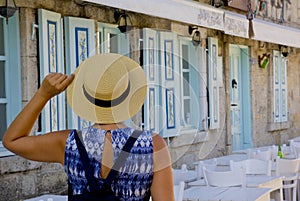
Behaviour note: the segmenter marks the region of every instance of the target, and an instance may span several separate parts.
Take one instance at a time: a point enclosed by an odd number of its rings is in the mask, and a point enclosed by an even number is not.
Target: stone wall
[[[59,164],[47,163],[43,163],[31,161],[22,158],[17,156],[6,157],[0,158],[0,200],[15,201],[33,197],[37,195],[45,194],[54,192],[58,194],[67,194],[67,179],[66,175],[63,170],[63,167]]]
[[[299,119],[300,95],[299,83],[300,77],[300,49],[290,48],[288,70],[288,94],[289,120],[290,124],[276,125],[272,123],[272,99],[268,98],[272,96],[272,62],[264,69],[258,67],[258,56],[267,51],[278,49],[278,45],[229,36],[219,31],[204,28],[200,28],[202,39],[201,45],[204,52],[206,47],[206,37],[211,36],[219,38],[219,52],[223,57],[223,85],[220,89],[220,109],[222,117],[220,129],[215,130],[187,133],[182,132],[180,136],[166,139],[171,152],[173,167],[180,167],[184,162],[189,168],[193,168],[193,161],[229,154],[231,149],[231,138],[229,96],[230,83],[228,80],[230,76],[229,53],[229,44],[238,44],[250,47],[251,64],[250,68],[251,82],[250,86],[252,113],[253,147],[283,143],[287,143],[287,139],[298,136],[300,131]],[[115,24],[113,14],[115,9],[87,4],[82,4],[82,1],[60,0],[51,1],[33,0],[24,1],[16,0],[20,14],[21,58],[22,72],[22,99],[24,106],[35,92],[38,86],[38,42],[37,33],[32,39],[32,23],[37,24],[37,9],[42,8],[57,12],[64,16],[71,16],[94,19],[97,21]],[[29,161],[17,156],[0,158],[0,200],[19,200],[46,193],[66,193],[67,187],[66,176],[61,165]],[[138,14],[130,13],[133,22],[137,29],[145,27],[163,30],[171,30],[181,35],[188,36],[188,24],[174,23],[167,20]],[[201,69],[204,78],[206,78],[206,57],[204,53],[203,64],[205,68]],[[140,126],[141,112],[135,118],[136,126]],[[134,41],[131,45],[132,50],[137,49],[138,41]],[[297,16],[298,9],[286,8]],[[140,56],[137,51],[132,57],[138,61]],[[292,23],[294,18],[288,17],[293,15],[288,14],[287,17]],[[34,134],[38,128],[37,124],[31,133]],[[269,20],[275,20],[270,17],[273,12],[268,12]],[[136,33],[132,33],[132,38],[137,38]],[[208,4],[210,1],[200,1]]]

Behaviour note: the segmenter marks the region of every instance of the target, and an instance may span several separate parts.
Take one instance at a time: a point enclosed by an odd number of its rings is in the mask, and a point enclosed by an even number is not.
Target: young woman
[[[100,54],[89,58],[80,65],[73,74],[69,76],[59,73],[51,73],[44,78],[41,86],[33,97],[7,129],[2,142],[7,149],[27,159],[44,162],[55,162],[64,165],[67,174],[73,190],[74,195],[90,190],[84,173],[83,164],[80,160],[76,143],[74,130],[64,130],[52,132],[36,136],[29,136],[33,126],[45,105],[50,99],[67,89],[68,102],[73,111],[81,118],[94,123],[93,125],[82,129],[80,136],[92,165],[94,176],[100,181],[104,180],[108,174],[126,141],[135,129],[127,126],[123,122],[136,114],[142,107],[146,94],[146,78],[142,68],[136,62],[129,58],[118,54]],[[111,184],[111,189],[120,200],[126,200],[140,201],[145,199],[150,192],[153,201],[174,201],[173,180],[170,156],[165,141],[157,134],[147,131],[142,131],[132,148],[128,157],[118,176]],[[98,182],[96,188],[101,188],[102,182]]]

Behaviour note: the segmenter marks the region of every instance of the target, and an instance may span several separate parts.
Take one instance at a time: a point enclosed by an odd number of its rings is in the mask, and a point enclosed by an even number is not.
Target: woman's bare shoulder
[[[157,133],[152,133],[153,144],[154,150],[154,151],[158,151],[162,149],[167,147],[167,144],[165,140]]]

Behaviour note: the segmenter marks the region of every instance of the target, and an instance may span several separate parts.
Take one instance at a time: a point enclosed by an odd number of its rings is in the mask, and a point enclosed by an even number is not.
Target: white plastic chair
[[[202,179],[204,178],[203,169],[203,167],[207,167],[206,168],[211,170],[215,170],[217,166],[216,160],[215,160],[211,163],[205,163],[202,161],[198,162],[195,167],[195,169],[197,173],[197,180]]]
[[[296,142],[292,140],[291,142],[290,140],[290,150],[291,154],[293,154],[296,158],[299,157],[300,151],[300,142]]]
[[[178,185],[181,181],[187,181],[188,176],[188,172],[187,170],[177,169],[173,169],[173,175],[174,185]]]
[[[264,175],[271,176],[272,163],[271,160],[265,161],[266,160],[252,159],[247,159],[247,160],[236,162],[235,162],[231,160],[230,163],[230,168],[233,169],[239,167],[245,168],[245,172],[246,174],[259,175]]]
[[[234,170],[224,171],[217,171],[209,170],[204,167],[203,166],[203,170],[205,181],[208,186],[223,187],[240,186],[245,187],[245,169],[243,168],[235,168]]]
[[[257,150],[256,157],[256,159],[268,161],[273,159],[272,158],[273,153],[271,149],[270,149],[266,151],[263,151]]]
[[[297,183],[299,167],[300,162],[300,158],[294,159],[295,160],[287,159],[283,159],[277,158],[276,161],[276,175],[279,176],[284,176],[283,179],[284,199],[290,201],[296,201]],[[292,190],[292,194],[290,192],[290,190]],[[291,194],[292,195],[292,199],[291,196]]]

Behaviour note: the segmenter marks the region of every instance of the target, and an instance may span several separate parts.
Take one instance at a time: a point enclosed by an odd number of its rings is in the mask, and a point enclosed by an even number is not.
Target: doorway
[[[251,112],[250,85],[250,65],[249,48],[246,46],[234,45],[230,45],[229,49],[230,55],[230,105],[231,123],[232,151],[238,150],[245,149],[252,147],[252,123]]]

